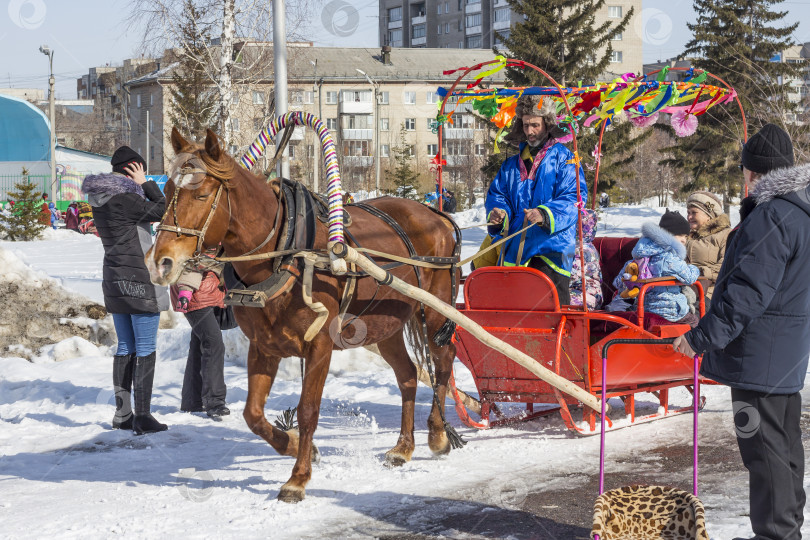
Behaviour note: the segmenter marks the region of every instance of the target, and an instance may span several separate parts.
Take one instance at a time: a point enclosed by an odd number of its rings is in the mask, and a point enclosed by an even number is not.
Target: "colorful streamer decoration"
[[[310,126],[315,132],[320,140],[323,153],[324,170],[326,171],[329,218],[328,224],[329,228],[328,241],[330,245],[335,242],[344,243],[343,222],[342,189],[335,144],[331,135],[321,120],[313,114],[296,111],[279,116],[260,133],[238,162],[245,168],[250,170],[264,153],[267,147],[275,138],[278,132],[290,125]]]
[[[502,130],[511,126],[514,117],[517,98],[522,95],[541,95],[554,100],[557,106],[559,124],[570,134],[572,129],[578,132],[580,126],[598,128],[604,123],[609,125],[617,115],[626,116],[635,126],[644,127],[655,123],[661,113],[671,114],[673,125],[678,136],[690,136],[697,128],[697,118],[713,106],[730,102],[736,97],[736,92],[725,88],[704,84],[708,73],[687,73],[686,81],[664,81],[666,74],[663,70],[656,78],[635,80],[632,74],[626,74],[610,82],[598,83],[594,85],[562,88],[562,93],[555,87],[470,88],[462,89],[451,93],[459,104],[472,101],[472,108]],[[440,87],[436,92],[441,96],[449,95],[449,90]],[[566,101],[571,109],[570,115],[565,108]],[[504,67],[499,63],[498,68]]]

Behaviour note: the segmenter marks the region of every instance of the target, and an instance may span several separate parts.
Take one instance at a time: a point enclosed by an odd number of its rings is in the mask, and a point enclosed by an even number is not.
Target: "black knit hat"
[[[112,168],[114,172],[127,175],[127,171],[123,168],[130,163],[139,162],[146,170],[146,162],[140,155],[128,146],[120,146],[114,153],[111,159]]]
[[[689,221],[677,211],[670,211],[667,209],[659,222],[659,227],[660,227],[674,236],[683,235],[688,235],[690,231]]]
[[[756,173],[764,174],[774,169],[794,166],[793,146],[790,137],[784,130],[777,126],[769,123],[747,141],[742,150],[742,165],[747,169]]]

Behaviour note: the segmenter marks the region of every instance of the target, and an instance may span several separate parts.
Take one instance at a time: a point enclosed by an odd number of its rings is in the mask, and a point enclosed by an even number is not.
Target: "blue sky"
[[[76,95],[76,79],[91,67],[121,62],[125,58],[139,55],[140,32],[126,18],[129,0],[2,0],[0,4],[0,48],[3,52],[0,62],[0,87],[47,88],[48,62],[38,49],[40,45],[47,44],[55,50],[54,63],[58,98],[73,99]],[[323,0],[316,16],[312,18],[311,39],[322,46],[378,46],[377,27],[378,1]],[[691,0],[644,0],[641,25],[631,31],[640,32],[645,42],[644,61],[648,62],[673,56],[679,53],[690,36],[685,24],[695,19]],[[810,0],[788,0],[779,7],[788,11],[786,22],[810,19]],[[796,30],[795,39],[801,42],[810,42],[810,23],[805,22]]]

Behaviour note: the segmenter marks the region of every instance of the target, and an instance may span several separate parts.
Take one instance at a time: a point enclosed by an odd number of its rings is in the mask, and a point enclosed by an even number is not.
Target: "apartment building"
[[[288,109],[312,113],[323,119],[336,141],[344,186],[351,191],[374,189],[377,184],[375,159],[380,159],[381,185],[383,189],[391,187],[386,173],[393,165],[393,156],[404,135],[404,146],[421,178],[423,192],[434,186],[430,163],[438,149],[435,121],[440,101],[437,92],[439,86],[447,87],[454,79],[441,72],[492,60],[493,52],[484,50],[408,49],[329,48],[298,44],[288,48]],[[177,64],[171,65],[126,83],[131,98],[129,108],[131,146],[149,160],[149,173],[158,174],[166,171],[173,156],[169,139],[172,127],[170,119],[172,74]],[[226,142],[229,153],[237,158],[242,154],[265,126],[275,118],[272,49],[269,44],[250,43],[240,46],[241,58],[265,57],[268,63],[250,68],[252,76],[235,84],[231,114],[232,139]],[[453,124],[444,129],[444,152],[447,165],[445,181],[473,183],[481,180],[479,169],[487,155],[487,125],[476,120],[466,103],[455,112]],[[312,186],[319,177],[319,188],[324,189],[320,145],[312,130],[297,128],[290,142],[291,176]],[[502,73],[493,78],[496,83],[504,82]],[[184,134],[191,137],[200,137],[205,134]]]
[[[512,27],[522,19],[514,13],[506,0],[381,0],[379,4],[379,27],[380,43],[392,47],[413,48],[490,49],[503,46],[503,39],[509,36]],[[596,26],[608,21],[619,21],[626,15],[629,9],[634,8],[634,13],[625,31],[614,39],[610,66],[606,76],[631,72],[640,74],[642,67],[642,37],[634,30],[640,27],[642,0],[608,0],[603,8],[596,15]]]

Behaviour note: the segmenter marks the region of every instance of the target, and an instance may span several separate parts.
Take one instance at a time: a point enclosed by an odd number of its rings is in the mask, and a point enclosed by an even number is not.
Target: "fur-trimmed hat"
[[[552,138],[561,138],[567,133],[558,126],[557,119],[556,105],[554,101],[550,96],[532,95],[522,95],[518,100],[515,111],[515,116],[512,122],[510,130],[504,140],[517,147],[521,142],[525,142],[527,139],[523,131],[523,123],[522,118],[526,115],[542,116],[547,131]]]
[[[706,191],[698,191],[691,194],[687,200],[687,208],[691,207],[695,207],[705,213],[708,217],[713,219],[724,213],[722,201],[713,193]]]

